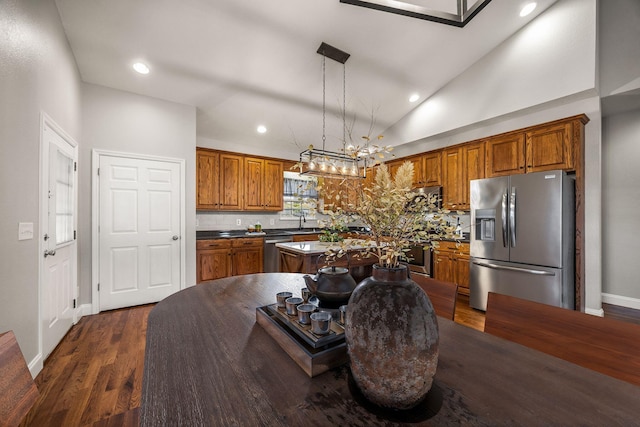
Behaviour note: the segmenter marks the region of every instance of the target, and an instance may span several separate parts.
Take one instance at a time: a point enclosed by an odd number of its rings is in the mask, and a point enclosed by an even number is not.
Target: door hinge
[[[76,230],[74,230],[73,235],[73,239],[76,240],[77,236],[76,238],[77,234]]]
[[[74,162],[74,171],[77,171],[77,162]]]
[[[97,290],[100,291],[100,283],[98,283],[97,286]]]
[[[100,173],[100,168],[97,168],[97,174],[99,177]]]
[[[77,307],[77,303],[76,299],[73,299],[73,308],[76,308]]]

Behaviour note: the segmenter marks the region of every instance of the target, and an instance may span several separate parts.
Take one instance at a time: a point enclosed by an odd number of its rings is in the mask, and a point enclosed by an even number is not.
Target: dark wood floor
[[[35,380],[40,392],[40,398],[23,422],[21,426],[67,426],[118,427],[135,426],[138,422],[143,369],[147,318],[153,304],[104,312],[97,315],[85,316],[73,327],[46,361],[43,369]],[[459,295],[457,301],[455,322],[483,331],[484,327],[484,313],[469,307],[468,297]],[[640,311],[605,305],[605,316],[640,324]]]

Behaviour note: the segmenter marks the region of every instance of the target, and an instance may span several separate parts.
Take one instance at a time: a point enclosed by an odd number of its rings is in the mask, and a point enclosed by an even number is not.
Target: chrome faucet
[[[306,224],[306,218],[303,210],[300,210],[299,221],[299,230],[302,230],[303,228],[302,223],[305,222]]]

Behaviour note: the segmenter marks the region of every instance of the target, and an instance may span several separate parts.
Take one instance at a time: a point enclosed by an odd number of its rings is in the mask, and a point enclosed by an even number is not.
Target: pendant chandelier
[[[363,156],[359,153],[348,149],[346,145],[346,62],[351,55],[323,42],[316,52],[322,55],[323,92],[322,109],[323,118],[322,143],[322,149],[317,149],[312,146],[300,153],[300,174],[336,178],[366,178],[367,156]],[[326,57],[343,64],[343,103],[342,114],[343,128],[342,151],[326,151]]]

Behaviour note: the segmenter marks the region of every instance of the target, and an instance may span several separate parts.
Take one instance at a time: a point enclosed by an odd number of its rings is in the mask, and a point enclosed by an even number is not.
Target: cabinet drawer
[[[196,243],[196,249],[220,249],[231,248],[231,242],[227,239],[214,239],[210,240],[198,240]]]
[[[263,238],[259,237],[257,238],[254,237],[250,238],[242,238],[232,239],[231,244],[231,246],[235,248],[242,247],[262,247],[263,245]]]

